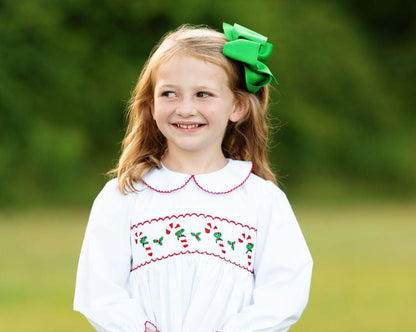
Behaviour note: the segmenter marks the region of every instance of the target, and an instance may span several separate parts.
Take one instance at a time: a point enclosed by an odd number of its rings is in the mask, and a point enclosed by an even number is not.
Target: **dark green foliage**
[[[152,48],[163,34],[183,23],[207,24],[220,30],[222,21],[246,25],[268,36],[276,48],[268,64],[280,81],[273,94],[272,112],[274,119],[279,118],[283,126],[275,136],[270,158],[286,186],[293,189],[312,188],[318,184],[348,185],[376,192],[412,194],[416,192],[416,150],[414,101],[415,55],[415,7],[412,1],[399,1],[401,7],[383,1],[372,7],[357,1],[334,3],[326,0],[310,3],[295,1],[286,2],[258,0],[255,7],[250,1],[165,1],[159,0],[131,1],[63,0],[57,1],[35,0],[2,0],[0,4],[0,180],[0,205],[54,202],[82,203],[90,201],[105,180],[102,174],[114,165],[119,153],[119,144],[123,136],[125,106],[143,64]]]

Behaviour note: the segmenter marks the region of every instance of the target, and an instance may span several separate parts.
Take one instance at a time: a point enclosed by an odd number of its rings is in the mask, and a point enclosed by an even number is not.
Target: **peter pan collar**
[[[226,194],[231,192],[242,186],[250,176],[252,171],[252,162],[246,161],[240,161],[228,159],[227,165],[221,169],[217,171],[205,174],[195,175],[174,172],[170,170],[163,165],[161,169],[154,168],[147,173],[142,180],[142,182],[146,187],[159,193],[171,193],[183,189],[191,182],[195,183],[198,188],[206,192],[213,194]]]

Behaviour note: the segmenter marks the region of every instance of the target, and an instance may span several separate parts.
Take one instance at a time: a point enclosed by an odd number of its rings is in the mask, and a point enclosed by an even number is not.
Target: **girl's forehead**
[[[188,65],[211,66],[221,67],[218,63],[209,60],[209,59],[202,56],[191,54],[186,53],[180,54],[174,55],[163,60],[161,62],[158,67],[165,66],[169,66],[173,64],[185,63]]]
[[[172,73],[178,71],[188,71],[191,75],[193,70],[197,70],[201,72],[214,73],[226,75],[228,74],[224,67],[219,64],[213,62],[203,58],[191,55],[176,55],[163,62],[158,66],[154,72],[157,74],[166,73]]]
[[[228,83],[228,74],[224,67],[200,57],[186,54],[181,55],[175,55],[165,61],[160,63],[153,73],[153,79],[155,83],[159,80],[169,78],[169,79],[183,77],[187,78],[194,77],[196,80],[199,76],[201,80],[217,80],[221,81],[224,80]]]

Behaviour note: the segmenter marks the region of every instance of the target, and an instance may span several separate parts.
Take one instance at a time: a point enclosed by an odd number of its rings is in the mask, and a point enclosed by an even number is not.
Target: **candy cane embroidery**
[[[206,226],[205,231],[208,235],[209,234],[212,228],[212,224],[211,223],[207,223],[207,228]]]
[[[220,247],[222,253],[226,255],[226,251],[223,242],[222,237],[221,239],[222,233],[217,231],[218,232],[213,233],[214,236],[216,240],[215,241]],[[210,231],[213,230],[218,230],[217,226],[213,226],[211,223],[207,223],[207,227],[205,228],[205,232],[208,233],[212,232]]]
[[[143,234],[141,231],[138,235],[138,232],[136,232],[135,235],[136,236],[135,241],[136,244],[140,243],[145,249],[149,257],[153,256],[152,250],[147,240],[147,236],[143,235]]]
[[[187,255],[196,254],[213,256],[243,269],[253,274],[255,239],[256,228],[227,219],[204,214],[190,213],[186,213],[178,215],[168,216],[162,218],[150,219],[144,223],[139,223],[131,227],[132,235],[132,243],[136,242],[137,254],[133,256],[134,261],[132,271],[151,263],[162,260],[181,255]],[[159,229],[153,226],[162,226]],[[185,218],[193,218],[188,220]],[[143,255],[143,251],[147,254]]]
[[[178,224],[177,223],[175,227],[173,223],[170,223],[168,228],[166,230],[166,234],[169,235],[173,229],[174,230],[180,228],[180,225]]]
[[[226,254],[226,251],[224,247],[223,240],[221,238],[222,235],[221,232],[217,232],[213,234],[215,235],[213,236],[217,239],[216,240],[215,242],[220,246],[222,254]],[[215,226],[214,230],[216,228]]]
[[[243,232],[241,236],[238,240],[240,243],[247,242],[246,248],[247,250],[246,252],[248,260],[248,266],[251,266],[252,262],[252,250],[254,246],[254,245],[252,242],[248,242],[251,240],[251,236],[244,233]]]
[[[215,239],[215,243],[218,243],[219,247],[220,245],[221,251],[225,256],[225,251],[224,244],[222,242],[221,236],[222,236],[221,232],[216,232],[215,234],[214,232]]]
[[[187,238],[186,240],[186,235],[182,234],[186,231],[183,229],[181,229],[175,233],[175,237],[176,236],[178,241],[180,241],[183,247],[186,248],[188,247]]]
[[[252,250],[254,246],[254,244],[252,243],[248,243],[246,246],[247,251],[246,252],[246,253],[248,257],[248,263],[249,267],[251,265],[252,257]]]
[[[176,230],[178,230],[174,233],[177,238],[177,240],[181,243],[184,248],[186,248],[188,247],[188,243],[186,237],[185,233],[184,235],[185,229],[177,229],[181,227],[180,224],[173,225],[175,224],[171,223],[170,223],[168,228],[166,230],[166,234],[171,234],[171,232]]]

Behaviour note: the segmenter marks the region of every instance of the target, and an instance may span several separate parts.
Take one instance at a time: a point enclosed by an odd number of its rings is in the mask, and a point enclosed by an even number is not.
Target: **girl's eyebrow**
[[[193,86],[193,89],[196,91],[210,91],[215,93],[220,91],[222,90],[221,86],[213,85],[208,85],[200,84],[202,85],[197,85]]]
[[[162,82],[162,84],[158,85],[160,84],[156,84],[156,87],[159,88],[176,88],[177,86],[178,85],[167,83],[163,84]]]
[[[217,89],[216,86],[215,86],[199,85],[195,87],[198,90],[215,90]]]
[[[206,91],[206,90],[215,92],[216,91],[221,90],[217,87],[215,86],[211,86],[200,84],[202,85],[198,85],[191,87],[196,91]],[[172,83],[162,83],[159,85],[160,84],[156,84],[155,89],[181,89],[180,85],[179,85]]]

